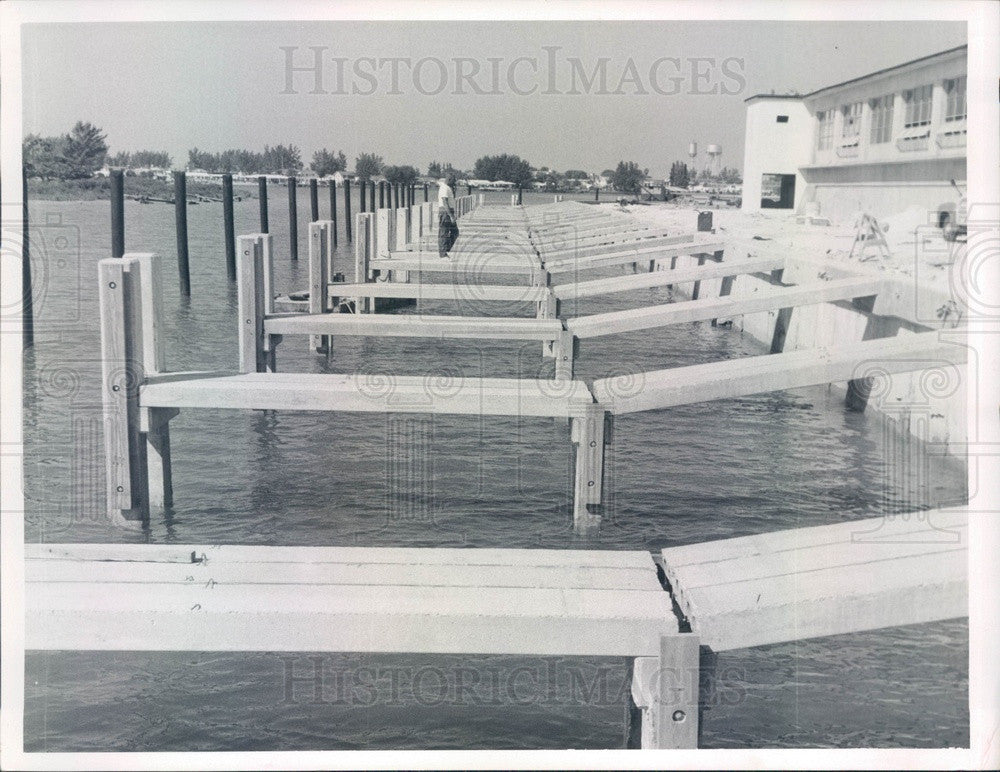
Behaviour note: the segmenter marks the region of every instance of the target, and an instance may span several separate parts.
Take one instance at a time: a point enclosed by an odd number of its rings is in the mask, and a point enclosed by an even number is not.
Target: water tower
[[[715,144],[711,144],[707,146],[707,152],[710,158],[707,169],[711,172],[713,176],[718,176],[721,170],[721,160],[722,150],[721,145]]]
[[[688,150],[688,154],[692,161],[696,158],[698,150],[696,142],[692,141],[689,146]]]

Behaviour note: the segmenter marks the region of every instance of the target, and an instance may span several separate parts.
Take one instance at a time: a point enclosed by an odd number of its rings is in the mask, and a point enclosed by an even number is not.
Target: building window
[[[776,118],[776,122],[779,123],[788,123],[788,116],[786,115],[777,115]]]
[[[841,108],[843,113],[842,138],[847,139],[853,139],[859,136],[861,127],[862,107],[862,102],[857,102]]]
[[[870,140],[871,144],[879,144],[889,142],[892,136],[893,109],[894,95],[886,95],[870,101],[871,115],[871,127]]]
[[[822,150],[829,149],[832,144],[834,116],[834,110],[828,110],[817,113],[818,124],[817,145],[817,150]]]
[[[966,75],[961,77],[952,79],[946,79],[944,82],[944,89],[946,93],[946,108],[945,121],[951,121],[965,120],[967,116],[966,83]]]
[[[904,128],[930,126],[933,88],[931,84],[913,89],[905,90],[903,94],[906,105]]]

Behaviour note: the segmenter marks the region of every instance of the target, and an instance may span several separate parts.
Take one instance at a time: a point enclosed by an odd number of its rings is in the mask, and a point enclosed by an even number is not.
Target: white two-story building
[[[882,217],[915,206],[926,208],[930,216],[959,199],[950,181],[955,180],[963,189],[966,176],[966,96],[967,46],[961,46],[801,95],[756,95],[747,99],[743,199],[743,209],[772,208],[802,210],[807,202],[816,202],[822,214],[839,221],[860,210]]]

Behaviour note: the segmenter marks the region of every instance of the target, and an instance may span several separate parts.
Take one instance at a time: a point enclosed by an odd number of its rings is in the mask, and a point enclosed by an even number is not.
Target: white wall
[[[810,161],[813,142],[813,120],[802,100],[759,97],[747,105],[742,208],[746,210],[760,210],[762,174],[796,174],[795,209],[799,208],[805,189],[805,181],[798,168]],[[788,123],[777,123],[777,115],[788,115]]]

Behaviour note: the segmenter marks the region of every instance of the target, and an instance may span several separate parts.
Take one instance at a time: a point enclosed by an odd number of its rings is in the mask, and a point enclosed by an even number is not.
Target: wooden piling
[[[522,190],[520,186],[519,185],[517,192],[517,205],[522,205]]]
[[[29,348],[33,346],[33,303],[32,276],[30,260],[30,240],[27,171],[22,167],[22,307],[22,340],[24,348]],[[114,212],[114,198],[111,206]]]
[[[141,289],[140,266],[136,260],[111,258],[100,261],[98,269],[101,332],[102,396],[105,444],[107,503],[110,517],[115,521],[144,519],[148,514],[148,482],[146,477],[145,448],[140,439],[138,396],[142,380]]]
[[[385,181],[380,181],[378,185],[379,191],[379,210],[385,207]]]
[[[588,405],[584,416],[571,419],[571,438],[577,446],[574,491],[574,522],[576,526],[585,526],[598,515],[602,497],[604,465],[604,449],[606,412],[601,404]],[[564,340],[557,345],[557,350],[564,347]],[[557,367],[560,360],[557,356]]]
[[[330,204],[330,215],[332,234],[332,247],[336,248],[338,241],[337,205],[336,194],[336,181],[331,179],[330,184],[329,192]]]
[[[269,233],[268,210],[268,202],[267,179],[265,176],[258,176],[258,183],[259,209],[260,233]]]
[[[310,222],[315,222],[319,220],[318,182],[316,178],[310,178],[309,182],[311,217]]]
[[[376,185],[375,181],[370,181],[370,211],[375,213],[376,209]]]
[[[190,296],[190,279],[187,229],[187,211],[186,174],[182,171],[173,171],[174,186],[176,239],[180,288],[182,296]]]
[[[113,170],[110,175],[111,191],[111,232],[112,238],[111,257],[121,258],[124,254],[124,195],[123,170]]]
[[[328,223],[312,222],[309,227],[309,314],[316,314],[326,313],[329,309],[328,272],[327,235]],[[310,345],[314,351],[325,353],[329,338],[325,336],[310,335]]]
[[[264,366],[264,353],[263,338],[264,312],[262,279],[263,267],[262,244],[259,236],[248,235],[239,237],[238,307],[239,311],[239,373],[263,372]]]
[[[429,202],[429,185],[425,182],[423,186],[424,197],[424,201],[425,203]]]
[[[600,189],[596,187],[595,188],[595,199],[594,197],[595,202],[599,202]]]
[[[344,179],[344,200],[345,222],[345,230],[348,243],[352,242],[352,217],[350,191],[351,184],[349,179]]]
[[[227,275],[230,281],[234,281],[236,276],[235,240],[234,223],[234,207],[233,178],[231,173],[223,174],[222,185],[224,232],[225,252]]]
[[[297,229],[297,179],[293,176],[287,177],[288,197],[289,221],[290,255],[290,260],[297,261],[298,257],[297,246],[298,248]]]
[[[365,213],[367,209],[367,199],[366,194],[367,188],[367,184],[365,180],[361,180],[358,185],[359,193],[359,213]]]

